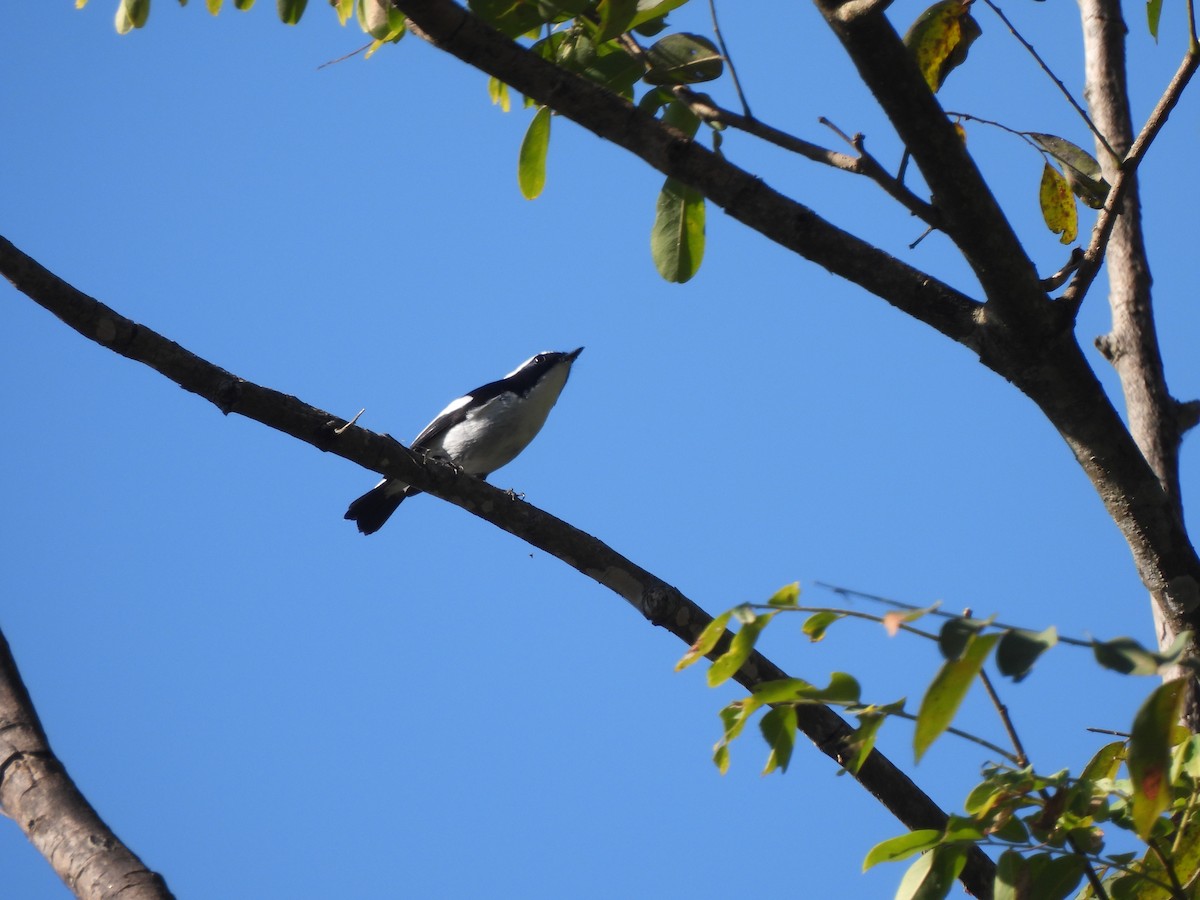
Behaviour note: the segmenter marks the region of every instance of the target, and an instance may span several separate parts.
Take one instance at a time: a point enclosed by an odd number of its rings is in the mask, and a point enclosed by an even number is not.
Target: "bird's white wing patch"
[[[470,394],[456,399],[450,402],[438,415],[434,420],[450,414],[464,406],[471,401]]]

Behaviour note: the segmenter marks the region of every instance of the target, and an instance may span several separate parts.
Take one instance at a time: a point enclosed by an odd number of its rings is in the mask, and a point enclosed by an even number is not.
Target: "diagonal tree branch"
[[[15,821],[64,882],[82,900],[171,900],[172,895],[160,875],[148,870],[142,861],[116,837],[87,801],[54,754],[4,636],[0,632],[0,808]]]
[[[518,45],[451,0],[392,0],[394,6],[408,17],[411,31],[443,50],[559,112],[608,141],[628,150],[659,171],[691,185],[737,220],[780,245],[875,294],[902,311],[969,347],[977,346],[979,304],[948,285],[900,261],[872,245],[824,220],[810,209],[772,189],[762,181],[597,84],[558,67]]]
[[[971,266],[997,318],[1011,321],[1019,317],[1027,328],[1037,333],[1054,330],[1053,317],[1035,268],[962,141],[923,78],[909,52],[879,6],[828,0],[813,0],[837,37],[914,159],[933,193],[933,202],[945,215],[945,229]]]
[[[691,645],[712,617],[677,590],[590,535],[482,481],[456,471],[453,467],[417,455],[387,436],[374,434],[278,391],[245,381],[197,356],[155,332],[128,319],[71,286],[0,237],[0,272],[22,292],[86,337],[119,354],[144,364],[228,413],[236,413],[380,473],[399,478],[463,508],[556,557],[621,596],[652,622]],[[908,828],[944,828],[947,815],[884,755],[875,750],[854,777]],[[799,726],[825,755],[841,764],[853,729],[827,706],[811,705],[798,709]],[[980,850],[971,857],[961,880],[978,897],[990,896],[995,867]],[[756,651],[735,677],[748,690],[765,681],[787,677],[784,671]],[[727,650],[729,632],[710,657]]]
[[[818,263],[976,351],[981,361],[1031,398],[1063,437],[1129,545],[1139,575],[1175,628],[1200,630],[1200,564],[1177,510],[1139,450],[1085,358],[1073,334],[1074,314],[1069,304],[1049,302],[1038,277],[981,176],[882,10],[887,3],[816,1],[924,171],[948,232],[971,262],[989,298],[985,307],[842,231],[603,88],[559,68],[520,47],[451,0],[391,0],[407,17],[414,33],[639,156],[651,166],[698,189],[732,215],[780,245]]]

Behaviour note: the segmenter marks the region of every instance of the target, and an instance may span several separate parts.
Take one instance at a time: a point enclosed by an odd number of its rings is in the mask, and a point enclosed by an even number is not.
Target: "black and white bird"
[[[484,479],[519,455],[540,431],[567,381],[572,365],[584,348],[568,352],[544,351],[528,359],[502,379],[486,384],[451,402],[413,441],[411,450],[452,463],[471,475]],[[355,521],[360,532],[370,534],[378,531],[405,498],[421,492],[400,480],[385,477],[380,483],[350,504],[344,519]]]

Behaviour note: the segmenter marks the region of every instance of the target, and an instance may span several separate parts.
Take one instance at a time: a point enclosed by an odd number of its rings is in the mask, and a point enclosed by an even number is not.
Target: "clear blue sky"
[[[233,372],[379,429],[409,439],[454,395],[499,376],[539,349],[587,348],[542,436],[494,481],[603,539],[714,612],[801,580],[808,603],[833,603],[821,580],[1079,635],[1150,637],[1146,602],[1121,539],[1063,444],[1034,408],[960,348],[711,210],[705,266],[687,287],[660,282],[646,248],[660,175],[566,121],[554,120],[546,195],[530,204],[516,190],[516,153],[529,113],[489,108],[484,77],[416,41],[317,71],[363,41],[317,2],[298,28],[281,27],[270,3],[220,16],[158,0],[146,31],[117,37],[111,0],[93,0],[83,12],[61,2],[10,4],[0,19],[0,91],[8,127],[0,148],[0,232],[73,284]],[[671,672],[684,646],[574,571],[449,505],[419,497],[372,539],[359,536],[341,513],[376,476],[201,402],[149,370],[90,344],[8,288],[0,344],[0,398],[6,413],[0,618],[58,754],[105,819],[183,897],[728,897],[749,879],[767,895],[888,897],[902,868],[858,872],[865,850],[901,826],[806,743],[785,776],[759,777],[766,751],[754,734],[741,740],[724,779],[708,761],[721,707],[738,692],[706,689],[701,669]],[[803,4],[726,4],[726,32],[757,115],[814,141],[836,142],[816,121],[825,114],[894,166],[898,147],[813,10]],[[1143,178],[1166,358],[1177,396],[1198,396],[1192,171],[1198,104],[1183,102]],[[1121,680],[1061,648],[1023,684],[1003,689],[1038,767],[1080,766],[1099,741],[1085,726],[1124,728],[1151,682]],[[938,235],[907,251],[920,228],[871,186],[730,134],[726,154],[825,215],[974,294],[971,278]],[[977,11],[986,33],[942,93],[945,106],[1089,144],[1082,126],[991,14]],[[818,647],[801,641],[797,621],[768,633],[765,650],[795,675],[824,683],[832,669],[854,671],[873,700],[916,699],[938,663],[927,647],[844,622]],[[969,139],[1045,273],[1066,259],[1036,211],[1040,159],[1009,135],[972,127]],[[1080,52],[1072,5],[1016,3],[1010,11],[1077,90]],[[11,822],[0,829],[4,897],[64,898],[65,890]],[[1181,53],[1171,7],[1156,49],[1131,5],[1132,42],[1139,120]],[[914,772],[918,782],[955,810],[985,757],[944,740]],[[1079,329],[1086,342],[1107,327],[1099,292],[1085,307]],[[881,746],[911,769],[910,730],[895,723]],[[1000,729],[975,695],[962,721],[999,741]],[[902,31],[924,4],[903,2],[891,12]],[[1185,492],[1196,498],[1192,443],[1185,448]]]

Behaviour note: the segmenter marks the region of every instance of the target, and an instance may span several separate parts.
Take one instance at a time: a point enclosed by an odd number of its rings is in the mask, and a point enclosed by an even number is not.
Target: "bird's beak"
[[[580,347],[566,355],[567,361],[573,363],[578,356],[584,351],[584,347]]]

